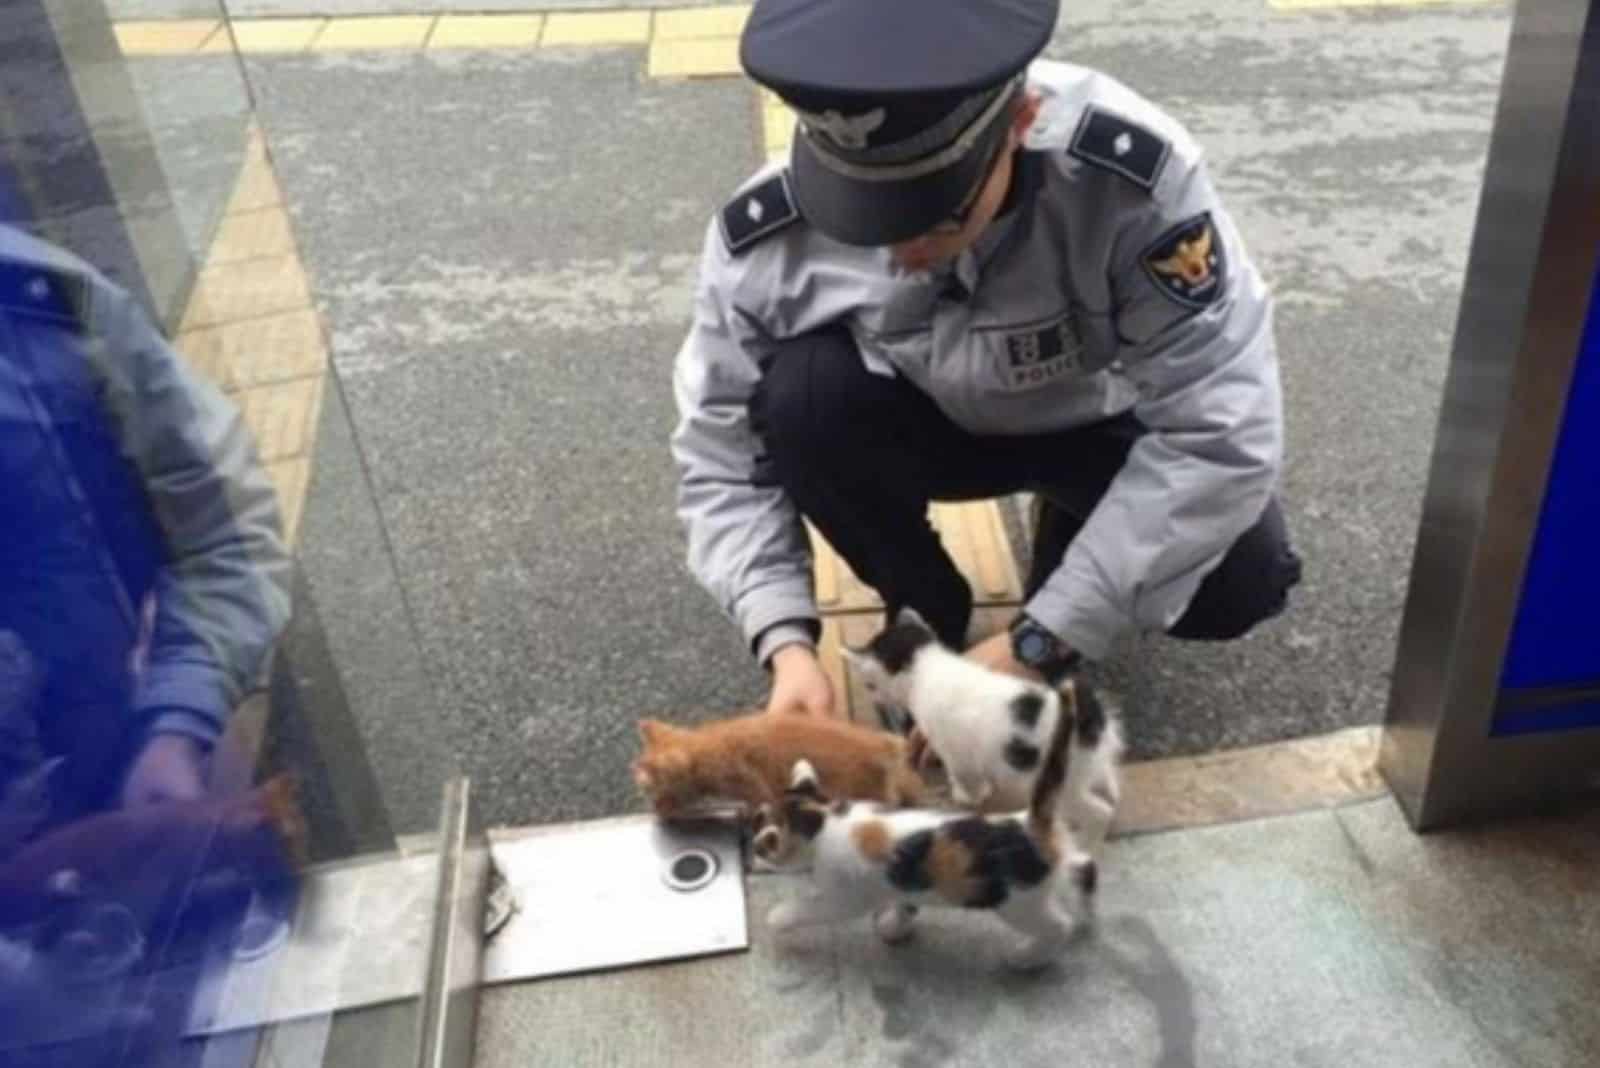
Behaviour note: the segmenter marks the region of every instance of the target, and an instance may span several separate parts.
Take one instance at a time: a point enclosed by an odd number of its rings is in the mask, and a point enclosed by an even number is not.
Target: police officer
[[[676,361],[675,392],[681,419],[672,440],[691,567],[775,676],[768,711],[838,712],[813,648],[819,635],[804,515],[890,608],[914,607],[952,647],[968,648],[973,596],[927,521],[927,504],[1031,491],[1042,502],[1024,608],[1006,632],[972,645],[969,655],[1000,669],[1052,679],[1106,653],[1119,632],[1160,631],[1187,639],[1231,639],[1281,611],[1301,572],[1275,498],[1284,435],[1270,296],[1208,177],[1199,147],[1176,121],[1114,79],[1086,68],[1036,59],[1053,32],[1058,0],[757,0],[740,45],[744,70],[795,109],[800,120],[787,166],[768,166],[740,188],[709,225],[690,330]]]

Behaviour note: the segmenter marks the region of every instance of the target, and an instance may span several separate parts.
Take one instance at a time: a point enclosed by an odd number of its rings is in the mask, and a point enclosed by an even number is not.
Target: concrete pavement
[[[713,607],[683,572],[665,438],[673,420],[667,385],[705,220],[768,147],[757,97],[741,79],[657,80],[643,44],[472,51],[367,50],[247,55],[244,67],[365,462],[312,473],[303,553],[329,561],[312,579],[342,592],[318,606],[355,679],[384,678],[366,620],[408,607],[425,684],[353,694],[397,808],[427,811],[415,765],[460,766],[481,784],[491,822],[539,822],[599,815],[635,805],[625,771],[639,713],[703,716],[760,698],[762,681]],[[1508,22],[1502,6],[1278,10],[1255,2],[1097,3],[1067,6],[1050,55],[1104,68],[1176,113],[1207,146],[1213,174],[1275,292],[1291,441],[1283,495],[1309,573],[1288,616],[1228,648],[1130,639],[1100,673],[1126,696],[1134,755],[1145,757],[1228,748],[1373,722],[1380,717]],[[350,555],[335,548],[353,506],[387,537],[364,584],[338,578]],[[149,84],[168,84],[210,57],[142,59]],[[432,752],[399,759],[412,742]]]

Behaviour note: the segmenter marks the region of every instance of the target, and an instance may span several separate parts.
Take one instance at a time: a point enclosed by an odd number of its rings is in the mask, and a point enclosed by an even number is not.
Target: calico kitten
[[[888,732],[821,717],[754,712],[693,727],[674,726],[648,718],[638,723],[644,750],[633,765],[634,780],[662,817],[679,815],[704,802],[722,800],[746,802],[753,810],[766,806],[773,812],[781,804],[794,762],[804,758],[821,771],[840,796],[882,802],[892,806],[920,803],[925,794],[924,782],[909,762],[906,740]]]
[[[1025,937],[1006,954],[1009,965],[1027,969],[1050,963],[1066,945],[1074,923],[1062,904],[1064,885],[1076,885],[1085,916],[1089,915],[1096,882],[1096,862],[1077,850],[1056,815],[1067,774],[1073,724],[1070,704],[1053,728],[1028,809],[1008,816],[990,816],[915,809],[888,811],[874,805],[831,800],[814,768],[804,760],[796,763],[782,812],[798,848],[796,859],[810,861],[811,877],[807,893],[774,906],[767,921],[776,932],[873,913],[879,935],[891,943],[907,936],[919,905],[930,904],[990,910]],[[758,852],[776,841],[769,827],[757,833]]]
[[[1098,856],[1120,797],[1118,766],[1122,752],[1121,728],[1091,687],[1081,680],[1071,680],[1059,690],[986,668],[942,645],[916,613],[906,610],[863,649],[845,651],[872,699],[906,711],[949,773],[952,798],[959,804],[990,812],[1012,812],[1029,803],[1040,771],[1045,740],[1051,738],[1064,716],[1072,720],[1071,747],[1063,803],[1086,853]]]

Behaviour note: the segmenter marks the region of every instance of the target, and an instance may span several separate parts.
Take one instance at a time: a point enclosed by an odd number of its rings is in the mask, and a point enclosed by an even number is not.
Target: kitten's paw
[[[1079,906],[1085,917],[1093,919],[1097,897],[1098,879],[1098,866],[1094,860],[1089,859],[1073,864],[1071,872],[1072,882],[1077,889]]]
[[[757,831],[752,840],[752,849],[757,856],[771,863],[775,863],[781,858],[783,841],[782,831],[774,825],[768,825]]]
[[[918,911],[916,906],[902,903],[895,903],[886,906],[878,912],[874,920],[875,929],[882,940],[889,944],[897,944],[909,939],[914,932],[913,927]]]

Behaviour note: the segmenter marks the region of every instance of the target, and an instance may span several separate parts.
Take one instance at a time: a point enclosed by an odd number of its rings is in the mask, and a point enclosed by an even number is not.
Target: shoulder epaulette
[[[1149,130],[1114,113],[1091,106],[1086,109],[1068,148],[1069,154],[1089,164],[1115,173],[1148,191],[1153,191],[1171,151],[1169,142]]]
[[[801,218],[789,186],[787,171],[780,171],[763,181],[742,191],[720,210],[719,218],[723,239],[730,253],[737,255]]]

